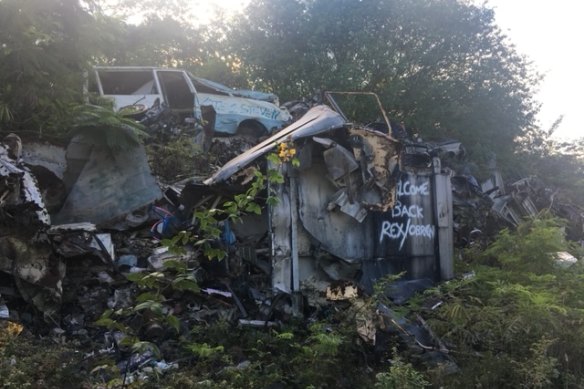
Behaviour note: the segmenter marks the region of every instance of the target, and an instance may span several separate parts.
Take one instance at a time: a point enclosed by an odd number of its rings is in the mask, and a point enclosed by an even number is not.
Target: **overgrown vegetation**
[[[150,165],[154,174],[165,182],[172,183],[184,178],[191,177],[195,174],[204,176],[210,173],[214,162],[212,154],[204,153],[200,145],[195,144],[191,136],[180,136],[164,143],[156,142],[150,142],[147,146],[147,152],[149,156]]]
[[[538,219],[526,221],[515,231],[504,230],[486,250],[471,248],[465,251],[459,271],[467,275],[425,292],[399,310],[406,316],[422,314],[450,351],[460,370],[454,373],[422,363],[416,355],[399,350],[399,340],[383,344],[384,351],[377,351],[358,338],[355,328],[355,311],[346,304],[338,306],[335,313],[319,313],[312,322],[292,321],[280,329],[268,327],[256,329],[242,328],[222,321],[188,328],[181,327],[166,302],[184,293],[199,293],[196,281],[185,278],[184,265],[171,261],[159,272],[131,276],[142,291],[136,299],[135,305],[127,310],[107,311],[96,324],[126,332],[126,353],[138,353],[150,350],[181,362],[181,369],[134,383],[132,387],[263,388],[278,385],[285,387],[338,387],[417,388],[431,385],[437,387],[519,387],[534,388],[557,387],[575,388],[584,385],[584,353],[581,346],[584,341],[584,270],[580,263],[568,268],[557,266],[554,253],[566,249],[582,256],[582,250],[571,246],[563,237],[561,221],[542,214]],[[0,371],[7,387],[20,387],[24,382],[64,383],[82,379],[90,387],[122,385],[123,381],[117,367],[106,360],[95,357],[83,358],[59,344],[49,344],[40,354],[28,355],[27,347],[19,348],[19,344],[36,343],[28,337],[20,338],[12,337],[2,343]],[[130,328],[137,315],[149,323],[155,322],[165,327],[166,348],[160,351],[155,340],[142,342]],[[379,302],[390,303],[381,292],[395,277],[383,281],[369,301],[357,306],[357,312],[374,307]],[[28,364],[44,358],[61,361],[59,366],[31,371]],[[444,302],[435,310],[424,309],[424,300],[437,298]]]
[[[584,341],[583,323],[584,271],[581,262],[567,269],[556,264],[555,253],[569,249],[581,256],[581,250],[570,246],[564,238],[560,221],[544,215],[539,218],[525,222],[515,231],[503,230],[486,250],[471,248],[463,253],[463,270],[471,272],[468,277],[446,283],[426,294],[444,299],[444,305],[435,311],[425,313],[431,316],[430,325],[450,348],[461,369],[460,373],[446,377],[432,376],[432,382],[451,387],[582,387],[584,376],[581,368],[584,356],[581,346]]]

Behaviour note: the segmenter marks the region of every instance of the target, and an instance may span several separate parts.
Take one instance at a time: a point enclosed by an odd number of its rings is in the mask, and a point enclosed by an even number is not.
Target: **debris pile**
[[[440,156],[464,158],[464,148],[458,142],[426,143],[408,138],[404,126],[393,126],[388,122],[373,126],[350,124],[342,113],[327,106],[296,102],[289,109],[302,114],[294,123],[258,143],[245,136],[204,139],[206,152],[213,154],[221,167],[206,179],[187,179],[162,187],[152,175],[143,146],[118,151],[81,134],[73,138],[66,149],[39,143],[24,146],[16,135],[8,135],[0,149],[0,320],[11,320],[59,338],[75,339],[81,344],[99,344],[97,354],[113,357],[126,382],[177,368],[182,361],[177,341],[193,338],[192,328],[219,322],[258,329],[277,327],[294,317],[323,318],[332,305],[337,310],[355,310],[355,331],[368,346],[383,347],[385,337],[397,335],[404,346],[419,353],[428,363],[442,364],[456,372],[456,365],[449,352],[422,317],[402,318],[389,305],[368,303],[376,284],[388,275],[406,274],[383,292],[388,304],[401,305],[415,294],[453,276],[453,247],[482,241],[501,226],[516,225],[522,218],[547,208],[570,221],[570,238],[583,239],[584,211],[564,201],[533,177],[505,185],[497,171],[481,185],[468,171],[457,172],[443,165]],[[168,127],[163,116],[149,112],[144,119],[159,132]],[[432,309],[439,309],[441,302],[432,302]]]

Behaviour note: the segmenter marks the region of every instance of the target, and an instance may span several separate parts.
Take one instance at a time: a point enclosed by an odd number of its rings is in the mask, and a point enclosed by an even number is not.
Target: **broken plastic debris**
[[[98,280],[102,283],[108,284],[112,284],[114,283],[114,279],[106,272],[104,271],[100,271],[97,275]]]
[[[233,297],[232,293],[211,288],[206,288],[201,290],[203,292],[210,295],[220,295],[224,297],[231,298]]]
[[[159,247],[153,250],[152,255],[149,256],[147,260],[149,264],[154,270],[158,270],[163,268],[164,264],[167,260],[186,260],[190,259],[194,255],[192,251],[187,249],[186,253],[182,254],[177,254],[170,252],[168,247],[162,246],[164,247]]]
[[[0,304],[0,319],[8,319],[10,314],[9,310],[6,304]]]
[[[137,266],[138,259],[136,255],[122,255],[118,258],[117,262],[117,266],[124,266],[133,267]]]
[[[555,255],[555,265],[560,268],[568,268],[577,263],[578,259],[568,252],[557,252]]]
[[[438,301],[438,302],[433,305],[432,304],[431,310],[435,310],[436,309],[442,305],[443,305],[444,302],[442,301]]]
[[[167,362],[163,360],[155,363],[155,369],[160,373],[164,372],[164,371],[177,369],[180,367],[179,366],[177,362],[167,363]]]
[[[270,321],[259,320],[255,320],[239,319],[239,324],[243,326],[260,327],[274,327],[278,325],[276,322]]]
[[[53,233],[61,231],[75,231],[80,230],[90,232],[97,230],[95,224],[87,222],[83,222],[81,223],[72,223],[66,224],[54,225],[49,229],[48,233]]]
[[[105,250],[113,262],[115,259],[115,254],[114,245],[111,236],[111,234],[107,233],[98,233],[100,234],[95,234],[93,239],[90,244],[90,247],[95,248],[102,251]]]

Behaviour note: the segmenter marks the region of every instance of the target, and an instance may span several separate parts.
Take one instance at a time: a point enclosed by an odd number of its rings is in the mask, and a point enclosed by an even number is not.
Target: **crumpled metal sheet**
[[[395,172],[398,166],[400,145],[397,141],[385,134],[379,132],[361,128],[353,127],[348,130],[348,139],[339,138],[340,134],[332,139],[316,137],[312,140],[328,148],[323,153],[324,162],[328,171],[328,177],[340,190],[330,198],[329,210],[333,211],[337,204],[341,211],[361,222],[366,218],[367,210],[386,211],[394,205],[396,199],[395,190],[397,180]],[[342,141],[350,143],[352,148],[352,152],[338,143]]]
[[[312,108],[300,119],[284,129],[238,156],[227,163],[211,177],[204,182],[207,185],[212,185],[226,180],[239,171],[247,166],[258,158],[275,148],[277,144],[289,140],[293,141],[299,139],[321,134],[330,130],[340,128],[344,126],[345,122],[341,115],[324,105],[320,105]]]
[[[62,260],[52,254],[52,248],[47,244],[37,244],[12,237],[0,237],[0,271],[11,274],[14,278],[19,291],[24,300],[30,302],[39,310],[49,316],[56,314],[59,309],[63,292],[62,281],[65,275],[65,265]]]
[[[57,176],[59,179],[63,180],[65,171],[67,166],[66,157],[66,151],[64,147],[42,143],[27,143],[23,145],[23,156],[22,156],[24,163],[30,166],[41,166],[47,169]]]
[[[345,176],[358,169],[359,165],[355,159],[354,155],[347,149],[335,143],[332,147],[323,152],[324,161],[329,171],[329,175],[333,180],[337,180]]]
[[[72,187],[62,208],[54,217],[55,223],[62,224],[84,222],[91,222],[100,227],[118,228],[132,226],[132,213],[163,197],[161,190],[150,170],[144,148],[141,146],[115,153],[106,148],[90,144],[79,138],[75,138],[68,147],[68,172],[78,172],[77,178],[72,180]],[[79,150],[89,150],[88,154]]]
[[[25,203],[34,204],[39,208],[35,211],[39,221],[45,225],[50,225],[51,223],[50,217],[48,212],[45,206],[43,198],[36,179],[31,173],[28,169],[23,171],[22,180],[22,194]]]
[[[50,217],[44,203],[42,195],[35,178],[26,166],[23,165],[20,158],[21,148],[21,142],[19,137],[11,133],[7,138],[9,138],[10,143],[16,143],[20,148],[16,156],[11,148],[14,145],[5,146],[0,144],[0,207],[7,206],[14,210],[14,213],[19,213],[18,217],[26,215],[28,210],[34,211],[36,215],[36,219],[46,226],[50,224]]]
[[[90,223],[76,223],[54,226],[48,230],[48,235],[51,237],[55,247],[55,252],[66,258],[71,258],[83,256],[90,254],[94,255],[100,258],[105,264],[112,265],[116,260],[114,244],[110,233],[96,233],[96,226]]]
[[[299,204],[298,213],[303,228],[309,233],[311,237],[319,243],[319,248],[331,254],[348,262],[359,262],[366,258],[373,258],[374,245],[365,243],[374,235],[373,225],[367,219],[361,223],[355,218],[343,212],[329,210],[329,203],[338,190],[330,180],[323,179],[326,175],[326,167],[321,163],[314,163],[312,167],[298,176],[298,200]],[[276,207],[280,207],[280,203]]]

